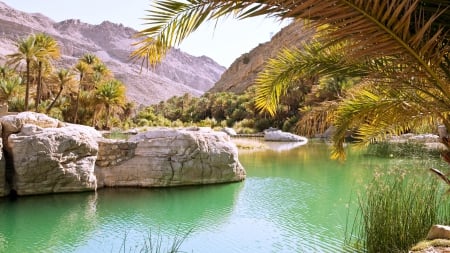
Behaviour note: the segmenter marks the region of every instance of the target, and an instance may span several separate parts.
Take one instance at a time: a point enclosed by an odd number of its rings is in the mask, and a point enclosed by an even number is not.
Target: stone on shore
[[[438,225],[433,225],[430,229],[427,235],[427,240],[442,239],[450,240],[450,226]]]
[[[96,178],[94,172],[95,163],[98,150],[98,145],[96,139],[102,136],[92,128],[80,125],[68,124],[66,126],[55,128],[61,124],[46,125],[50,128],[42,128],[40,123],[34,124],[29,124],[21,122],[21,116],[13,120],[7,122],[20,122],[20,127],[20,131],[9,135],[7,146],[10,154],[13,165],[13,169],[11,179],[12,184],[11,188],[19,195],[43,194],[47,193],[70,192],[88,191],[96,189]]]
[[[264,134],[264,140],[267,141],[290,142],[307,142],[307,138],[297,135],[288,132],[284,132],[280,130],[271,130],[269,131],[265,131]]]
[[[238,159],[237,148],[226,133],[213,131],[205,128],[175,129],[160,128],[141,133],[132,137],[129,141],[137,143],[137,147],[134,151],[134,157],[114,166],[102,167],[97,164],[96,171],[99,186],[124,186],[155,187],[220,183],[245,180],[245,171]]]

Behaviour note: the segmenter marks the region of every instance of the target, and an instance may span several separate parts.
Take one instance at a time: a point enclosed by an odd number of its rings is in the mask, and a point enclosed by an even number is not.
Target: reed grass
[[[130,252],[137,253],[135,252],[142,253],[181,253],[185,251],[180,251],[180,247],[192,231],[189,231],[180,235],[179,231],[171,238],[163,238],[160,232],[154,234],[150,231],[146,237],[144,237],[141,245],[136,245],[129,247],[127,245],[127,235],[124,236],[121,247],[119,253],[125,253]]]
[[[417,176],[406,176],[403,174],[390,174],[377,174],[367,188],[365,194],[360,194],[358,202],[358,211],[352,226],[350,234],[346,235],[347,244],[351,244],[362,251],[370,253],[375,252],[408,252],[408,249],[424,238],[432,225],[437,224],[449,225],[450,221],[450,196],[445,194],[445,188],[441,183],[433,178],[425,178]]]
[[[431,149],[426,147],[424,143],[412,142],[397,143],[385,142],[371,143],[367,148],[367,154],[385,158],[417,158],[422,159],[433,158],[437,158],[440,156],[441,150],[437,149]]]

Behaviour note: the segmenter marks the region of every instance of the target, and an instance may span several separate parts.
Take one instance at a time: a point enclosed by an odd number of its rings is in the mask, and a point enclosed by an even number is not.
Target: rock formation
[[[285,27],[272,38],[271,41],[261,44],[248,53],[244,54],[233,62],[233,63],[225,72],[210,91],[211,92],[220,92],[225,91],[237,93],[242,93],[253,84],[258,73],[262,71],[267,60],[276,56],[281,49],[294,46],[299,47],[305,42],[311,39],[315,32],[315,31],[304,27],[303,22],[295,22]]]
[[[6,180],[6,174],[5,159],[3,153],[4,152],[0,152],[0,197],[5,196],[9,194],[9,190],[10,188]],[[0,140],[0,150],[2,150],[3,146],[3,142],[1,138]],[[1,124],[0,126],[0,132],[1,130]]]
[[[103,138],[101,134],[93,128],[86,126],[64,123],[40,113],[25,112],[15,115],[8,115],[0,118],[2,129],[2,138],[4,145],[1,162],[6,161],[6,166],[0,166],[0,196],[6,196],[11,189],[18,195],[44,194],[48,193],[65,192],[92,191],[100,187],[131,186],[152,187],[207,184],[240,181],[245,178],[245,171],[238,159],[237,148],[226,133],[201,128],[183,129],[155,129],[138,134],[129,140],[113,140]]]
[[[211,129],[163,129],[150,130],[133,137],[129,141],[137,143],[134,157],[114,166],[102,167],[97,165],[96,172],[99,186],[128,186],[151,187],[207,184],[240,181],[245,178],[245,171],[238,159],[237,148],[225,133],[212,131]]]
[[[306,144],[308,140],[304,137],[287,132],[284,132],[280,130],[273,130],[267,131],[267,129],[264,133],[264,140],[267,141],[286,142],[302,142]]]
[[[225,67],[221,66],[206,56],[195,57],[175,49],[171,50],[167,56],[159,66],[154,69],[140,71],[140,62],[134,62],[130,60],[129,55],[134,49],[132,44],[137,41],[134,37],[137,31],[120,24],[116,24],[106,21],[98,25],[93,25],[74,20],[68,20],[60,22],[56,22],[40,14],[31,14],[15,10],[0,1],[0,65],[4,63],[6,54],[14,53],[17,49],[15,45],[16,41],[33,33],[43,32],[55,38],[61,47],[62,59],[58,62],[62,67],[69,68],[76,62],[79,57],[86,53],[93,53],[103,60],[112,71],[117,79],[121,80],[127,86],[127,97],[138,104],[147,105],[156,103],[176,95],[180,96],[187,93],[197,96],[211,88],[225,70]]]
[[[19,195],[41,194],[48,193],[96,190],[96,179],[94,173],[94,167],[98,150],[97,138],[101,138],[101,134],[94,129],[86,126],[70,124],[65,124],[43,114],[26,112],[16,115],[10,115],[0,118],[3,130],[2,135],[5,142],[5,152],[9,166],[8,176],[9,186]]]

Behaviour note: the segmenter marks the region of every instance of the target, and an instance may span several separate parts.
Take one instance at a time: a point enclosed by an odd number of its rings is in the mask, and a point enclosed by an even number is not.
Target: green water
[[[210,253],[240,252],[244,253],[287,252],[338,252],[342,251],[347,212],[353,215],[355,209],[350,199],[354,198],[374,169],[393,166],[403,161],[394,159],[377,159],[351,153],[345,163],[329,160],[329,148],[325,144],[311,143],[292,150],[280,152],[275,151],[241,152],[240,159],[247,171],[247,178],[244,182],[209,186],[154,189],[102,189],[95,193],[65,194],[42,196],[21,197],[15,200],[0,199],[0,252],[125,252],[138,252],[145,238],[151,234],[153,238],[162,237],[164,247],[175,236],[189,233],[181,248],[185,252]]]

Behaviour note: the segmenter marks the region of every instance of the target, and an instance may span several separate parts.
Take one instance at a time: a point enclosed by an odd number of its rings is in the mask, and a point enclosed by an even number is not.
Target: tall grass
[[[144,237],[142,243],[133,247],[127,247],[127,235],[125,234],[119,253],[135,252],[142,253],[180,253],[185,251],[180,251],[180,247],[192,231],[191,230],[182,235],[177,232],[173,238],[168,238],[164,239],[159,232],[156,234],[148,233],[147,237]]]
[[[374,143],[370,144],[367,148],[367,154],[387,158],[418,158],[422,159],[433,158],[437,158],[440,156],[441,150],[437,149],[431,149],[426,147],[424,143],[412,142],[397,143],[383,142]]]
[[[405,252],[416,243],[423,239],[426,235],[430,227],[435,224],[450,224],[450,196],[444,194],[444,188],[442,184],[436,180],[427,177],[426,179],[416,176],[409,176],[405,177],[405,174],[391,174],[377,174],[366,190],[365,194],[360,195],[359,200],[359,204],[357,216],[353,224],[351,233],[347,235],[347,243],[356,244],[362,251],[370,253],[375,252]]]

